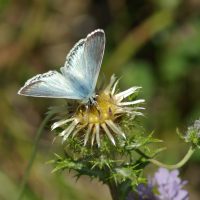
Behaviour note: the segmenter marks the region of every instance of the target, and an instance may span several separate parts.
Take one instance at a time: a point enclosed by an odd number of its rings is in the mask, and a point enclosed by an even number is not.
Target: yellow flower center
[[[115,113],[118,107],[114,99],[110,94],[102,93],[96,97],[96,104],[94,104],[88,107],[84,106],[79,107],[76,117],[78,118],[81,124],[88,124],[105,123],[106,120],[113,120],[117,117]]]

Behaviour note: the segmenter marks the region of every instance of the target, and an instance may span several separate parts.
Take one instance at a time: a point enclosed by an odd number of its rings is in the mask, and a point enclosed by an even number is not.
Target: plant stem
[[[38,145],[40,139],[46,124],[53,115],[52,113],[51,113],[47,115],[42,122],[39,127],[37,131],[34,144],[30,159],[24,174],[19,194],[17,198],[17,200],[21,200],[23,197],[24,193],[28,178],[30,174],[31,168],[35,159],[37,151]]]
[[[183,159],[176,164],[172,165],[165,164],[157,160],[153,159],[149,159],[149,163],[150,162],[160,167],[163,167],[169,169],[176,169],[182,167],[190,158],[194,152],[195,150],[195,148],[191,147],[190,147],[187,153],[183,158]]]
[[[109,182],[108,184],[112,198],[112,200],[119,200],[119,196],[117,190],[117,185],[113,182]]]
[[[169,169],[176,169],[181,167],[189,160],[193,153],[194,153],[195,149],[193,146],[191,146],[186,154],[183,158],[183,159],[178,162],[177,164],[171,165],[163,163],[155,159],[151,158],[141,151],[137,149],[136,151],[135,149],[136,152],[142,156],[148,160],[146,161],[148,161],[160,167],[163,167]]]

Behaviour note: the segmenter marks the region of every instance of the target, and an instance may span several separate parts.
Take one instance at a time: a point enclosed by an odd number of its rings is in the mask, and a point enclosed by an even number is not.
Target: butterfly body
[[[84,39],[79,40],[70,51],[67,56],[64,66],[60,68],[60,72],[54,71],[50,71],[43,74],[39,74],[28,80],[22,88],[18,92],[18,94],[28,96],[36,97],[59,98],[73,99],[80,100],[85,103],[93,102],[95,97],[95,89],[103,57],[105,46],[105,35],[103,30],[97,29],[91,33]]]

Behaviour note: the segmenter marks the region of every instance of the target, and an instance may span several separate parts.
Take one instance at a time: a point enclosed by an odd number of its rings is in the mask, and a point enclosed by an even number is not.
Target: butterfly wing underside
[[[91,33],[84,39],[79,40],[74,46],[67,56],[66,61],[63,68],[61,66],[61,73],[54,71],[50,71],[46,73],[37,75],[27,81],[23,87],[18,91],[18,94],[27,96],[40,97],[56,98],[79,99],[83,100],[89,98],[94,92],[94,91],[99,73],[102,60],[104,52],[105,44],[105,35],[103,30],[98,29]]]

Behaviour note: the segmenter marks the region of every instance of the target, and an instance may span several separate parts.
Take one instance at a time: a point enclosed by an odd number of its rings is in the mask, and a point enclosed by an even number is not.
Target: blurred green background
[[[0,0],[0,113],[0,200],[7,200],[16,199],[22,178],[31,154],[36,131],[48,107],[58,104],[62,104],[63,100],[23,97],[16,94],[25,81],[36,74],[56,69],[63,65],[66,54],[78,40],[97,28],[104,28],[106,35],[107,41],[104,59],[100,77],[104,77],[108,80],[110,75],[114,73],[121,78],[120,87],[125,89],[133,85],[143,86],[141,96],[146,99],[144,124],[148,131],[155,130],[155,136],[163,140],[168,149],[160,155],[159,159],[168,163],[174,163],[182,158],[187,149],[187,145],[183,144],[178,138],[175,131],[178,126],[183,131],[196,119],[200,117],[200,0],[83,0]],[[39,144],[37,156],[30,175],[25,193],[24,199],[31,200],[94,200],[111,199],[107,186],[83,176],[77,183],[73,173],[51,174],[52,166],[45,163],[53,158],[53,152],[63,152],[60,143],[52,144],[53,137],[48,126],[43,134]],[[189,181],[187,188],[190,193],[190,200],[200,200],[200,152],[196,152],[188,164],[181,169],[182,177]]]

